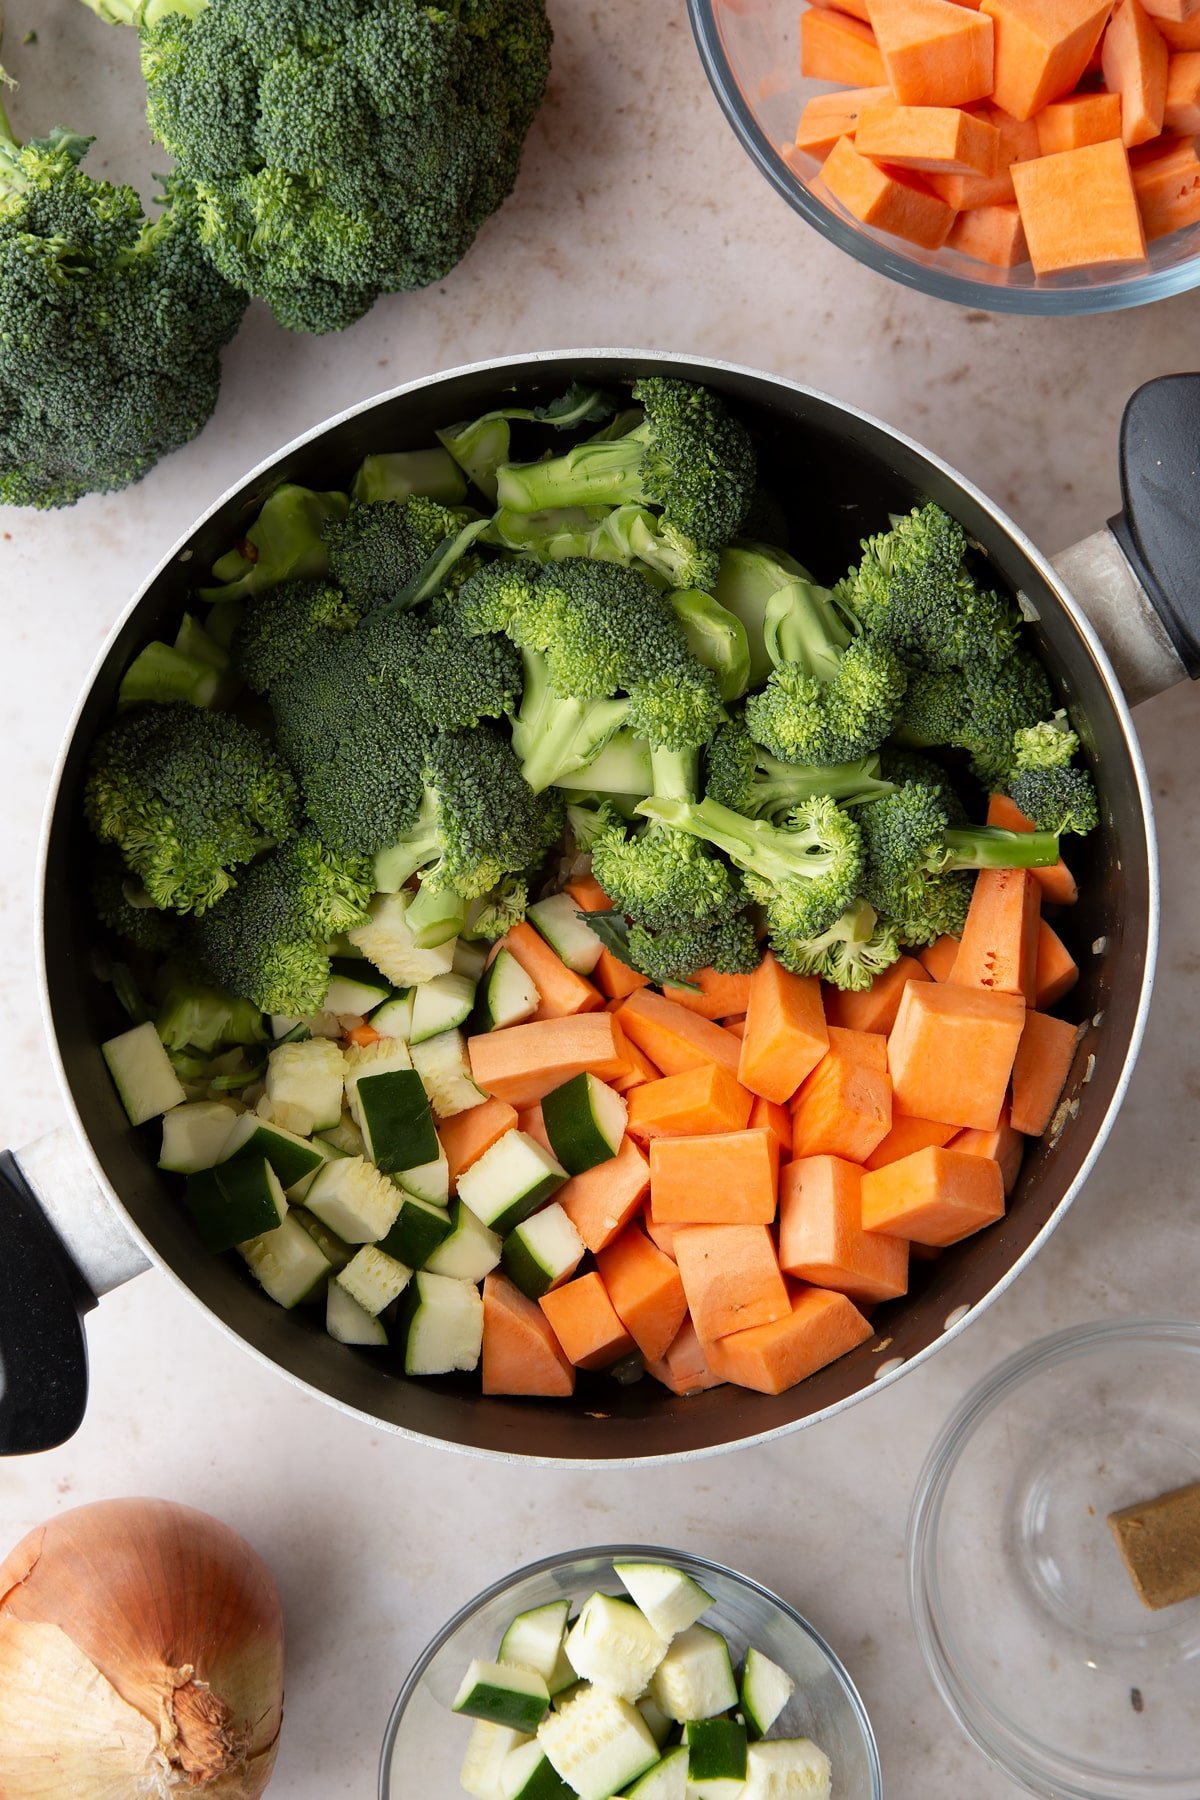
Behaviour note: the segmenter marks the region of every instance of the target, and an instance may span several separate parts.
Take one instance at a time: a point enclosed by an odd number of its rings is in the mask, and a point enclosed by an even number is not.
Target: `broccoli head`
[[[1085,835],[1095,829],[1099,821],[1098,798],[1090,775],[1086,769],[1055,765],[1043,768],[1016,769],[1010,774],[1007,784],[1008,794],[1020,810],[1040,830],[1060,835],[1067,833]]]
[[[150,128],[197,194],[200,241],[216,266],[233,285],[267,302],[283,326],[312,333],[341,329],[365,313],[380,294],[420,288],[447,275],[513,186],[525,136],[545,93],[551,37],[543,0],[457,0],[450,6],[415,0],[130,0],[85,0],[103,19],[139,25]]]
[[[745,895],[736,876],[700,837],[655,824],[630,834],[619,819],[597,837],[592,846],[593,873],[617,909],[653,932],[704,925],[732,915],[745,905]]]
[[[523,679],[520,653],[506,638],[494,635],[470,636],[465,629],[462,613],[451,596],[434,602],[429,611],[430,628],[412,664],[412,697],[421,716],[441,731],[475,726],[481,718],[497,718],[516,711],[521,696]]]
[[[801,801],[825,795],[844,805],[864,804],[893,792],[893,781],[881,776],[880,757],[876,752],[847,763],[824,766],[787,764],[755,744],[742,718],[733,718],[719,730],[708,748],[705,794],[737,812],[779,823]]]
[[[303,1016],[321,1010],[330,978],[330,964],[326,945],[331,921],[339,921],[334,930],[355,928],[365,920],[371,894],[370,863],[361,858],[341,858],[307,835],[255,861],[234,890],[188,927],[188,952],[202,978],[252,1002],[264,1012]]]
[[[233,661],[239,675],[254,692],[265,694],[329,633],[353,630],[360,616],[338,588],[318,581],[294,581],[256,593],[247,601],[233,639]]]
[[[175,703],[129,708],[95,743],[85,790],[85,815],[100,841],[115,844],[155,905],[181,912],[207,910],[235,883],[234,869],[291,835],[297,816],[296,790],[291,774],[268,743],[253,729],[230,715]]]
[[[645,408],[642,421],[622,436],[593,438],[560,456],[536,463],[503,465],[498,472],[499,506],[517,513],[535,513],[562,507],[638,505],[661,508],[663,524],[702,551],[718,550],[737,535],[749,506],[756,479],[756,459],[749,435],[714,393],[702,387],[666,377],[647,377],[634,385],[634,397]]]
[[[502,937],[514,926],[524,920],[529,901],[528,884],[519,876],[506,876],[489,892],[473,901],[467,909],[462,935],[470,940],[493,941]]]
[[[721,915],[704,923],[680,922],[652,932],[635,920],[628,933],[628,950],[636,969],[657,984],[688,981],[699,969],[712,969],[729,974],[750,973],[759,965],[761,955],[752,920],[745,912]]]
[[[893,737],[901,746],[914,748],[957,747],[969,752],[974,773],[986,787],[1002,786],[1012,762],[1015,733],[1045,718],[1053,707],[1049,680],[1036,656],[1020,651],[994,665],[975,663],[959,671],[924,672],[912,676],[895,722]]]
[[[859,898],[825,931],[809,938],[774,938],[773,949],[780,962],[794,974],[816,975],[837,988],[850,991],[868,990],[877,976],[897,960],[902,950],[897,928],[891,921],[879,917],[866,900]]]
[[[993,592],[980,589],[964,564],[968,541],[961,525],[936,504],[928,503],[893,521],[891,530],[862,541],[862,560],[834,589],[834,599],[857,619],[868,637],[889,645],[913,666],[929,669],[950,669],[977,661],[999,661],[1015,649],[1017,626],[1012,606]]]
[[[92,869],[90,889],[94,909],[101,923],[111,932],[137,948],[156,955],[169,956],[179,947],[181,925],[177,913],[156,909],[139,883],[130,873],[118,852],[110,850],[99,854]]]
[[[219,351],[235,335],[247,302],[206,259],[197,242],[199,206],[185,185],[173,177],[165,183],[165,206],[150,223],[134,189],[89,178],[79,166],[92,140],[57,127],[48,137],[19,147],[0,108],[0,503],[43,508],[70,505],[88,493],[118,490],[142,478],[161,457],[189,442],[206,423],[216,404],[220,379]]]
[[[451,509],[427,497],[415,495],[405,500],[374,503],[352,502],[347,516],[330,520],[324,531],[332,576],[352,606],[360,614],[393,602],[446,540],[455,536],[471,516],[462,509]]]

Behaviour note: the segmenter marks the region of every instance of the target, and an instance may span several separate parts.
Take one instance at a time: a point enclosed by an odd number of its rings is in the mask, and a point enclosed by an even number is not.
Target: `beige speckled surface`
[[[250,1535],[279,1571],[290,1619],[289,1706],[275,1791],[294,1800],[368,1795],[388,1705],[413,1655],[450,1610],[516,1562],[567,1545],[625,1536],[676,1542],[741,1565],[797,1602],[843,1653],[876,1721],[892,1800],[996,1800],[1012,1791],[959,1737],[929,1687],[911,1641],[903,1590],[902,1533],[911,1482],[939,1423],[973,1377],[1042,1329],[1106,1312],[1194,1313],[1196,1120],[1200,1075],[1194,1020],[1197,992],[1197,696],[1180,689],[1139,714],[1162,819],[1166,913],[1160,981],[1143,1058],[1124,1112],[1089,1189],[1035,1268],[964,1338],[886,1398],[773,1448],[645,1478],[500,1469],[380,1440],[256,1368],[151,1274],[106,1301],[90,1326],[95,1386],[91,1413],[74,1444],[0,1474],[0,1548],[54,1508],[122,1491],[174,1494],[219,1512]],[[133,492],[56,515],[0,514],[8,773],[1,795],[0,1131],[19,1143],[60,1117],[36,1009],[33,963],[35,841],[48,775],[80,681],[123,601],[193,516],[263,453],[352,400],[437,366],[517,350],[608,341],[687,349],[760,364],[824,388],[906,427],[991,492],[1049,552],[1094,528],[1116,505],[1115,433],[1124,399],[1142,379],[1195,363],[1200,298],[1090,321],[1026,321],[959,312],[868,275],[805,229],[760,180],[729,135],[694,56],[682,0],[553,0],[559,34],[552,97],[533,134],[519,191],[452,278],[430,293],[388,301],[338,340],[289,339],[257,308],[227,359],[222,405],[207,433]],[[11,110],[30,131],[58,119],[106,133],[100,165],[129,172],[152,163],[139,131],[132,40],[102,27],[73,0],[9,0],[11,59],[25,80]],[[37,23],[39,45],[19,51],[23,27]]]

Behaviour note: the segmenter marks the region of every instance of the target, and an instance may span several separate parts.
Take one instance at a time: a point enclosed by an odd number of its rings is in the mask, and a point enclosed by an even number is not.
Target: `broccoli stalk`
[[[445,448],[438,446],[419,450],[368,455],[358,469],[351,490],[352,500],[375,504],[386,501],[402,502],[414,496],[423,496],[448,507],[459,507],[466,498],[466,483],[458,466]]]
[[[797,765],[781,761],[754,743],[741,719],[734,719],[720,729],[709,748],[706,795],[735,811],[779,823],[799,802],[826,795],[844,806],[865,804],[895,792],[895,783],[881,775],[881,758],[876,752],[851,762],[826,766]]]
[[[608,418],[614,411],[613,403],[601,390],[574,384],[562,395],[540,407],[509,407],[493,410],[473,420],[439,430],[436,435],[455,462],[494,506],[497,496],[497,473],[501,465],[509,462],[511,442],[510,422],[519,420],[549,425],[559,430]]]
[[[345,518],[350,502],[342,492],[318,492],[293,484],[283,484],[270,495],[242,540],[213,564],[214,584],[198,589],[199,597],[210,602],[241,600],[288,581],[325,578],[329,570],[329,555],[324,533],[329,522]]]
[[[555,784],[565,784],[568,777],[587,769],[627,720],[630,706],[626,698],[583,700],[563,696],[551,684],[547,662],[541,654],[523,648],[521,655],[524,677],[522,703],[512,725],[512,747],[519,760],[524,779],[536,794]]]
[[[488,541],[540,562],[561,561],[575,556],[639,567],[673,588],[710,590],[716,582],[719,564],[714,552],[703,549],[644,506],[629,504],[606,510],[599,507],[574,507],[524,514],[504,507],[497,511],[488,528]]]

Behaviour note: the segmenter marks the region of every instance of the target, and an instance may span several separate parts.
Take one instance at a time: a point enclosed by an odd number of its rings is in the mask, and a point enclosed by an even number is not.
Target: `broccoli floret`
[[[687,981],[699,970],[709,968],[728,974],[747,973],[756,968],[761,958],[752,920],[745,913],[726,914],[704,923],[680,923],[652,932],[635,920],[628,933],[628,953],[639,971],[657,984]]]
[[[523,778],[535,794],[575,776],[593,786],[592,766],[628,719],[629,702],[621,698],[585,701],[564,696],[551,684],[546,659],[535,651],[521,650],[523,685],[521,707],[512,724],[512,748],[520,762]]]
[[[225,990],[253,1002],[262,1012],[304,1016],[321,1010],[331,974],[326,941],[338,931],[353,929],[365,920],[371,893],[370,866],[364,859],[339,857],[307,835],[259,860],[245,874],[236,888],[189,928],[189,952],[201,976]]]
[[[1086,769],[1058,766],[1014,770],[1007,781],[1007,792],[1018,808],[1039,830],[1061,835],[1067,833],[1085,835],[1095,829],[1099,821],[1098,801],[1092,780]]]
[[[567,802],[566,813],[567,825],[572,842],[581,853],[590,853],[599,837],[619,824],[620,816],[607,800],[597,795]]]
[[[472,636],[466,633],[462,613],[452,598],[434,602],[429,614],[431,627],[412,665],[412,699],[424,719],[441,730],[452,730],[476,725],[481,718],[497,718],[517,710],[522,690],[523,677],[520,653],[506,638],[494,635]]]
[[[641,423],[621,437],[588,440],[559,457],[536,463],[503,465],[498,472],[499,506],[526,514],[569,506],[619,506],[630,503],[662,508],[663,523],[703,550],[718,550],[736,535],[747,512],[755,481],[755,455],[748,433],[726,410],[719,398],[707,389],[669,378],[649,377],[637,383],[632,392],[646,412]]]
[[[246,603],[233,640],[233,663],[246,684],[258,694],[265,694],[300,662],[324,633],[350,631],[358,624],[359,614],[338,588],[318,581],[292,581],[253,596]]]
[[[323,533],[329,521],[344,517],[350,504],[346,495],[339,491],[318,492],[293,484],[283,484],[270,495],[243,538],[213,564],[212,572],[216,583],[198,590],[201,598],[215,603],[246,598],[292,580],[323,580],[329,573],[329,556]]]
[[[115,844],[155,905],[183,912],[210,908],[235,882],[232,870],[291,835],[297,816],[296,786],[287,768],[260,734],[232,716],[179,703],[129,709],[94,745],[85,791],[85,813],[99,840]]]
[[[94,908],[100,921],[110,932],[142,950],[157,955],[171,955],[179,945],[181,925],[177,914],[155,908],[138,880],[132,877],[118,852],[110,851],[99,854],[91,872],[90,892]]]
[[[524,139],[546,89],[551,35],[543,0],[461,0],[441,6],[418,0],[183,0],[85,0],[103,19],[139,25],[150,128],[197,193],[200,241],[218,268],[236,286],[268,302],[283,326],[319,333],[349,326],[383,293],[415,289],[444,278],[513,187]]]
[[[794,974],[816,975],[842,990],[861,991],[869,989],[877,976],[897,960],[902,950],[896,925],[878,916],[873,907],[860,897],[825,931],[810,938],[772,939],[772,946],[779,961]]]
[[[722,860],[714,854],[699,837],[653,824],[630,835],[620,820],[597,838],[592,847],[593,874],[618,909],[652,932],[710,924],[739,910],[747,903],[739,881]]]
[[[170,985],[155,1022],[158,1037],[168,1051],[191,1049],[207,1053],[215,1051],[220,1045],[251,1045],[265,1042],[266,1034],[262,1012],[252,1001],[209,987],[176,979]]]
[[[729,857],[742,871],[748,897],[765,908],[770,939],[786,943],[796,937],[814,937],[827,930],[856,897],[862,870],[861,833],[856,821],[826,797],[805,801],[792,810],[786,827],[777,827],[761,819],[750,820],[708,798],[698,804],[655,797],[643,802],[636,811],[657,823],[693,834]]]
[[[950,669],[977,661],[994,662],[1008,657],[1016,646],[1017,622],[1011,606],[996,593],[980,589],[964,565],[968,539],[962,527],[936,504],[929,503],[894,521],[891,530],[862,541],[862,560],[834,589],[834,600],[855,616],[868,636],[895,649],[907,662],[925,669]]]
[[[801,801],[825,795],[844,805],[864,804],[895,791],[892,780],[881,777],[880,755],[874,753],[851,762],[820,767],[784,763],[754,743],[742,718],[734,718],[721,728],[708,748],[705,794],[732,810],[778,823]]]
[[[489,526],[488,541],[543,563],[577,557],[641,568],[664,580],[671,588],[710,591],[717,580],[719,561],[715,552],[704,548],[645,507],[629,504],[606,510],[598,507],[578,507],[531,513],[500,509]]]
[[[951,828],[941,796],[935,789],[910,780],[895,793],[862,810],[860,815],[865,863],[861,892],[876,910],[897,921],[903,942],[931,942],[965,916],[964,893],[969,896],[970,884],[953,878],[980,869],[1047,867],[1058,861],[1058,840],[1052,833],[1007,831],[992,827]]]
[[[1044,718],[1053,708],[1049,680],[1039,661],[1027,652],[1019,652],[993,666],[980,662],[958,671],[920,673],[911,678],[893,730],[897,744],[911,748],[957,747],[969,752],[974,773],[986,787],[1001,786],[1012,763],[1014,734]]]
[[[345,518],[330,520],[324,532],[332,576],[360,615],[395,600],[446,540],[455,537],[471,517],[465,510],[446,507],[422,495],[404,500],[370,504],[353,501]]]
[[[907,674],[897,654],[887,646],[852,634],[844,625],[825,590],[797,579],[775,593],[767,604],[764,634],[773,669],[765,688],[747,699],[745,717],[751,736],[783,761],[807,764],[830,764],[852,761],[875,750],[889,733],[904,694]]]
[[[504,936],[511,927],[521,922],[525,917],[529,899],[527,883],[521,877],[507,876],[485,895],[468,905],[462,935],[470,940],[493,941]]]
[[[72,504],[85,494],[121,489],[143,477],[161,457],[189,442],[206,423],[216,404],[220,379],[219,352],[235,335],[247,302],[210,264],[197,243],[199,205],[183,183],[173,178],[164,183],[165,206],[151,224],[134,189],[87,177],[79,166],[93,140],[60,129],[20,147],[0,106],[0,504],[46,508]]]

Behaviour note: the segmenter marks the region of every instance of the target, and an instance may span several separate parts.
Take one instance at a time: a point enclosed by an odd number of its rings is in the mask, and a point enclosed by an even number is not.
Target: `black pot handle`
[[[41,1209],[11,1152],[0,1155],[0,1455],[21,1455],[55,1448],[73,1435],[82,1421],[87,1399],[88,1371],[83,1318],[97,1301]]]
[[[1194,679],[1200,676],[1200,372],[1160,377],[1137,390],[1126,405],[1120,433],[1120,469],[1123,511],[1108,523],[1158,615],[1185,670]]]

